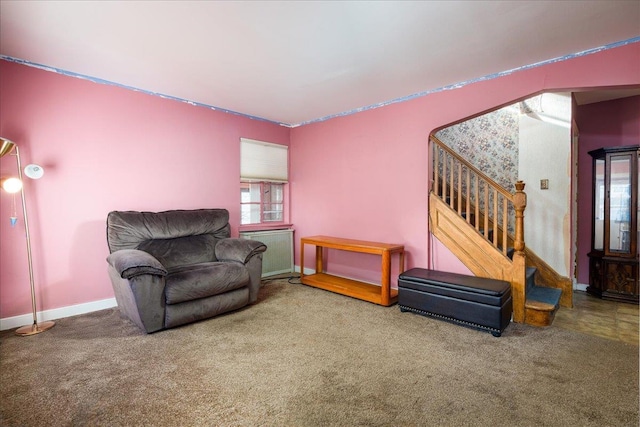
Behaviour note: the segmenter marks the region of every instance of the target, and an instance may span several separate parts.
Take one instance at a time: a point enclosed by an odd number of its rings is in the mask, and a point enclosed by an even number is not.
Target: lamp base
[[[48,330],[55,326],[55,322],[51,321],[45,321],[40,323],[34,322],[33,325],[29,325],[18,328],[15,332],[17,335],[24,336],[28,336],[37,334]]]

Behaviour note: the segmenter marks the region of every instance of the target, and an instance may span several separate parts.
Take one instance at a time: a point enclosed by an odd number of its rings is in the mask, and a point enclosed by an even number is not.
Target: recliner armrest
[[[154,257],[148,253],[137,249],[123,249],[111,253],[107,258],[108,263],[115,269],[122,278],[127,279],[140,275],[149,274],[160,276],[167,276],[167,271],[161,263]]]
[[[255,240],[235,238],[227,238],[219,241],[215,247],[215,252],[216,258],[220,261],[235,261],[245,264],[256,254],[266,251],[267,247],[264,243]]]

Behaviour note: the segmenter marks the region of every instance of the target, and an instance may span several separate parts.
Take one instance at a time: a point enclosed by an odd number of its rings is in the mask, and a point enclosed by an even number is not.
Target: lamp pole
[[[27,211],[24,184],[21,187],[21,195],[26,241],[30,285],[33,320],[33,324],[18,328],[15,332],[17,335],[26,336],[37,334],[46,331],[54,326],[56,322],[50,321],[45,321],[38,324],[37,317],[37,313],[35,287],[34,280],[32,254]],[[23,183],[22,169],[18,146],[14,142],[0,137],[1,146],[0,151],[0,157],[10,153],[15,150],[15,154],[17,162],[19,180]]]

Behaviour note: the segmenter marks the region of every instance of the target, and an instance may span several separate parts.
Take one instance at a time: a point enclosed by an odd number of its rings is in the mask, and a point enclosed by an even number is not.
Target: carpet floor
[[[638,426],[638,347],[552,326],[544,329],[512,323],[500,337],[411,313],[401,313],[397,306],[387,308],[279,279],[262,286],[257,304],[216,318],[147,336],[113,309],[58,320],[54,329],[31,337],[17,337],[10,330],[0,333],[0,426],[516,426]]]

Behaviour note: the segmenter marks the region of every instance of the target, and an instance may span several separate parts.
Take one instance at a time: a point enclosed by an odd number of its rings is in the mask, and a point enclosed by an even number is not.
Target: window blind
[[[288,147],[284,145],[276,144],[249,139],[241,138],[241,181],[255,181],[288,182]]]

